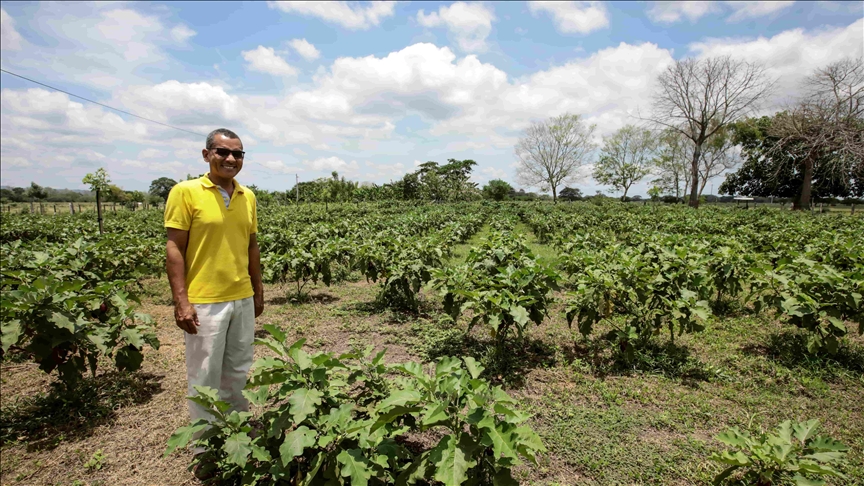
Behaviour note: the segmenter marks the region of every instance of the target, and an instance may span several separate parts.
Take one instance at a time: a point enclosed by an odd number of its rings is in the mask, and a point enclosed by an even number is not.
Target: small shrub
[[[734,427],[717,436],[717,439],[736,449],[713,455],[712,459],[729,466],[715,478],[714,484],[718,485],[728,481],[736,471],[743,470],[741,477],[745,483],[761,486],[768,486],[778,484],[794,484],[798,486],[808,486],[825,484],[819,477],[847,478],[838,470],[846,464],[846,446],[828,437],[814,436],[818,426],[818,419],[805,422],[793,423],[789,421],[782,422],[773,433],[764,433],[754,437]]]

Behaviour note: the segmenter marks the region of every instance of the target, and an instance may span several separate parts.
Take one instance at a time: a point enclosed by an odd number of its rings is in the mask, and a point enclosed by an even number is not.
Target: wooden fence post
[[[101,191],[97,189],[96,194],[96,198],[97,220],[98,222],[100,235],[104,234],[103,233],[103,225],[102,210],[100,193]]]
[[[70,202],[69,204],[70,208],[70,214],[75,214],[74,203]]]
[[[58,214],[57,213],[57,207],[55,203],[53,206],[54,215]]]

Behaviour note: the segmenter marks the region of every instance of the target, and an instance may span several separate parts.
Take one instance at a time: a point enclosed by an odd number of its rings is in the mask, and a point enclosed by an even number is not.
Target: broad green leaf
[[[277,326],[270,324],[264,324],[262,327],[280,343],[284,343],[286,338],[286,333]]]
[[[505,416],[505,421],[515,424],[523,422],[529,418],[529,415],[512,407],[508,403],[500,402],[495,404],[493,408],[495,412]]]
[[[422,408],[418,407],[409,407],[398,405],[391,408],[378,416],[376,420],[369,430],[370,434],[375,432],[381,427],[392,422],[402,416],[419,412]]]
[[[272,458],[270,454],[267,450],[260,446],[252,444],[254,445],[250,445],[251,453],[253,458],[258,461],[267,462],[271,462]]]
[[[509,311],[515,322],[519,324],[520,326],[524,326],[529,320],[529,314],[527,310],[523,307],[518,305],[513,305]]]
[[[467,478],[467,470],[476,465],[476,461],[467,459],[467,455],[453,435],[447,435],[441,439],[430,455],[430,461],[432,461],[436,469],[434,475],[434,479],[441,482],[446,486],[457,486],[462,484]]]
[[[801,457],[805,459],[810,459],[821,462],[829,463],[842,460],[846,457],[846,453],[838,451],[832,451],[830,452],[817,452],[810,454],[808,454]]]
[[[719,455],[712,456],[714,459],[720,462],[731,465],[740,466],[746,466],[751,464],[751,460],[742,452],[738,451],[733,454],[728,451],[724,451]]]
[[[288,351],[288,354],[301,370],[307,370],[311,366],[311,362],[309,358],[308,354],[299,347],[292,346]]]
[[[321,401],[322,393],[318,390],[302,388],[295,391],[288,400],[290,407],[290,413],[295,424],[299,424],[309,416],[315,412],[317,406],[321,405]]]
[[[802,444],[806,444],[807,439],[818,429],[819,423],[819,419],[813,419],[806,422],[797,423],[793,425],[793,429],[796,437]]]
[[[72,333],[76,332],[75,331],[75,327],[73,322],[66,316],[60,313],[54,312],[50,320],[60,329],[65,329]]]
[[[23,332],[21,324],[17,318],[0,324],[0,344],[4,353],[8,352],[9,348],[13,345],[17,344],[19,339]]]
[[[138,330],[131,328],[126,328],[120,332],[120,336],[128,343],[134,346],[139,350],[143,349],[145,343],[144,342],[142,334]]]
[[[394,406],[404,406],[419,401],[422,397],[421,393],[415,390],[397,390],[388,397],[380,402],[376,408],[379,412]]]
[[[809,479],[803,476],[797,474],[791,479],[793,479],[795,486],[823,486],[826,484],[825,481],[818,479]]]
[[[166,457],[172,453],[175,449],[185,447],[189,442],[194,434],[203,430],[211,425],[206,420],[200,419],[193,424],[178,428],[167,441],[167,448],[162,457]]]
[[[473,380],[474,379],[478,379],[479,377],[485,369],[484,367],[478,364],[474,358],[469,356],[464,358],[463,360]]]
[[[437,377],[441,377],[449,374],[460,368],[461,359],[452,357],[446,356],[438,360],[436,364],[435,375]]]
[[[279,448],[281,462],[283,466],[287,467],[294,457],[302,455],[306,448],[314,446],[316,441],[316,433],[305,426],[301,426],[285,435],[284,441]]]
[[[424,427],[429,427],[445,423],[449,420],[449,416],[446,411],[445,405],[441,403],[433,403],[426,405],[422,412],[421,425]]]
[[[266,403],[269,396],[269,385],[265,385],[259,387],[254,391],[250,389],[246,389],[242,391],[243,396],[253,404],[257,406],[262,406]]]
[[[817,437],[808,443],[807,448],[817,451],[848,451],[849,449],[846,445],[829,437]]]
[[[227,455],[226,460],[241,467],[241,468],[245,466],[249,456],[252,451],[250,446],[251,440],[249,436],[244,432],[240,432],[232,435],[227,438],[223,447]]]
[[[370,462],[362,453],[359,449],[352,449],[348,450],[343,450],[337,457],[337,461],[342,465],[341,472],[341,477],[351,477],[351,486],[365,486],[367,485],[372,473],[369,468]]]
[[[784,444],[792,444],[792,435],[793,431],[791,421],[787,420],[778,425],[777,430],[776,428],[778,437],[782,440]]]
[[[716,436],[716,439],[730,446],[736,447],[740,447],[744,448],[748,445],[747,437],[742,434],[737,427],[734,427]]]
[[[476,425],[483,430],[483,443],[488,446],[492,446],[496,460],[502,458],[507,458],[516,459],[517,455],[515,449],[514,433],[515,426],[508,423],[495,424],[495,419],[488,415]]]

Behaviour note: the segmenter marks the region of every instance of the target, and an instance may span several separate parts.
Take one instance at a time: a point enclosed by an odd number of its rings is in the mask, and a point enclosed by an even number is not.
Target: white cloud
[[[426,15],[422,9],[417,14],[417,20],[423,27],[446,27],[455,38],[461,50],[468,52],[481,52],[486,50],[486,39],[491,31],[492,23],[495,19],[494,13],[491,9],[480,3],[473,3],[457,2],[447,6],[440,6],[438,12],[432,12]]]
[[[253,70],[277,76],[293,77],[297,75],[297,70],[276,54],[274,49],[272,48],[259,45],[256,50],[243,51],[242,56],[249,64],[249,68]]]
[[[0,45],[2,45],[2,50],[6,51],[17,50],[21,49],[23,39],[22,38],[15,28],[15,21],[4,9],[0,8]]]
[[[326,157],[327,158],[322,157],[311,161],[307,160],[302,164],[316,171],[333,171],[349,173],[356,173],[359,169],[359,165],[356,161],[346,162],[338,157],[334,156]]]
[[[180,24],[171,29],[170,34],[173,39],[177,42],[182,44],[186,42],[190,38],[198,34],[195,31],[183,24]]]
[[[6,167],[14,167],[19,168],[30,167],[32,166],[31,162],[24,157],[17,156],[15,157],[3,157],[3,166]]]
[[[364,30],[380,24],[381,20],[394,14],[395,2],[387,2],[383,1],[367,2],[366,6],[354,5],[344,1],[332,2],[300,1],[269,1],[267,6],[286,12],[316,17],[328,22],[337,24],[352,30]]]
[[[792,6],[796,2],[792,1],[728,1],[725,3],[735,11],[727,20],[731,22],[747,19],[756,18],[773,14]]]
[[[714,13],[719,11],[716,2],[710,1],[659,1],[654,3],[647,13],[648,17],[654,22],[661,23],[673,23],[681,21],[685,16],[690,22],[694,22],[700,18],[710,13]]]
[[[552,15],[557,30],[562,33],[573,33],[586,34],[609,26],[609,21],[606,9],[600,2],[592,1],[533,1],[528,3],[529,9],[535,15],[539,12],[544,12]]]
[[[470,55],[460,59],[447,47],[440,48],[431,44],[423,43],[410,46],[381,58],[370,56],[359,58],[338,58],[332,65],[328,74],[316,78],[317,89],[292,94],[288,103],[297,112],[319,119],[354,118],[360,123],[382,123],[393,117],[401,117],[414,113],[433,119],[445,119],[453,115],[462,107],[485,102],[484,97],[493,95],[506,83],[507,75],[492,65],[481,63],[476,56]]]
[[[139,152],[138,157],[140,159],[152,159],[165,158],[169,153],[166,151],[153,148],[149,148],[143,150]]]
[[[283,161],[279,160],[270,160],[268,161],[257,162],[261,165],[273,171],[285,174],[298,172],[298,169],[295,167],[286,165]]]
[[[307,152],[303,151],[304,150],[297,148],[292,149],[292,151],[294,154],[302,156],[307,155]]]
[[[304,38],[302,39],[294,39],[289,42],[289,45],[303,58],[308,61],[312,61],[318,59],[320,56],[320,52],[314,45],[310,43]]]
[[[151,86],[133,86],[114,94],[118,104],[131,109],[135,113],[161,122],[189,127],[193,131],[207,133],[214,128],[213,125],[230,125],[248,113],[238,96],[228,94],[222,86],[215,86],[205,82],[197,83],[183,83],[173,80]]]
[[[691,53],[700,57],[708,57],[728,55],[738,59],[760,62],[766,66],[768,75],[778,80],[775,98],[768,104],[769,108],[777,108],[786,100],[795,96],[799,89],[804,78],[819,68],[848,56],[864,56],[864,46],[861,41],[864,30],[864,19],[860,19],[846,27],[808,31],[801,29],[794,29],[782,32],[770,38],[760,37],[756,39],[710,39],[688,45]]]

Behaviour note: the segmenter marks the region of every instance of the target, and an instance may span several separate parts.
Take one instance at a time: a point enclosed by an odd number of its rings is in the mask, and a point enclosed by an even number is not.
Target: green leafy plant
[[[674,341],[675,335],[701,331],[704,327],[703,322],[712,314],[707,302],[711,289],[703,254],[698,247],[684,246],[675,240],[665,240],[632,247],[613,245],[593,254],[586,254],[581,265],[582,270],[571,277],[573,291],[569,292],[565,310],[568,324],[577,323],[579,332],[584,336],[591,334],[596,323],[607,318],[614,328],[606,337],[617,344],[620,350],[628,360],[632,359],[634,346],[645,344],[653,336],[659,334],[664,327],[668,329],[670,340]],[[616,316],[623,317],[623,327],[620,323]]]
[[[104,467],[105,456],[101,448],[94,453],[91,457],[83,466],[89,470],[94,471],[100,470]]]
[[[465,311],[472,310],[474,315],[469,324],[468,331],[481,321],[489,330],[490,334],[496,341],[496,347],[500,349],[506,339],[514,330],[519,338],[523,337],[529,322],[540,324],[546,316],[548,307],[552,300],[551,292],[558,289],[559,275],[555,270],[539,262],[526,245],[523,237],[507,232],[496,231],[492,233],[476,247],[471,248],[464,265],[434,271],[433,288],[438,289],[444,300],[444,309],[454,321]]]
[[[472,360],[445,359],[438,362],[432,375],[426,373],[418,363],[385,365],[383,351],[372,357],[370,351],[346,353],[337,357],[329,353],[308,354],[302,349],[303,339],[288,346],[283,331],[266,324],[270,336],[256,341],[276,352],[276,356],[257,360],[244,395],[255,405],[264,409],[260,414],[232,411],[214,390],[199,386],[191,400],[210,410],[212,421],[201,420],[177,430],[169,440],[166,454],[192,443],[208,450],[195,459],[213,471],[216,479],[227,483],[272,484],[282,481],[298,484],[350,484],[359,486],[371,483],[415,484],[418,480],[432,477],[451,486],[493,478],[510,478],[510,469],[521,456],[535,461],[536,454],[545,450],[537,435],[524,423],[528,418],[503,391],[479,378],[482,369]],[[434,448],[415,455],[404,445],[406,434],[439,428],[446,434]]]
[[[781,258],[773,269],[766,265],[753,269],[757,276],[752,289],[759,294],[755,304],[757,311],[764,307],[773,308],[791,324],[808,331],[807,350],[810,354],[824,351],[835,353],[839,349],[840,341],[848,332],[845,320],[858,322],[858,334],[864,333],[864,304],[861,297],[864,292],[864,270],[846,275],[830,265],[800,256],[793,258]]]
[[[822,477],[847,478],[839,471],[846,463],[846,454],[848,447],[828,437],[815,436],[818,426],[818,420],[810,420],[806,422],[797,422],[785,421],[778,426],[773,433],[763,433],[755,437],[734,427],[715,437],[720,441],[734,449],[713,455],[712,459],[729,466],[715,478],[714,484],[719,485],[733,480],[733,474],[737,475],[747,484],[763,486],[793,484],[797,486],[816,486],[826,484]]]
[[[79,240],[68,247],[53,246],[47,251],[30,251],[22,249],[19,241],[8,246],[11,252],[5,255],[0,306],[2,321],[2,350],[4,354],[13,348],[30,355],[47,374],[57,369],[62,382],[72,387],[88,368],[94,376],[100,356],[112,358],[118,369],[132,371],[139,369],[143,359],[142,351],[145,345],[158,349],[159,343],[151,328],[152,320],[148,315],[136,312],[133,303],[139,300],[130,290],[135,281],[132,277],[138,274],[134,262],[124,263],[105,256],[105,243],[89,243]]]

